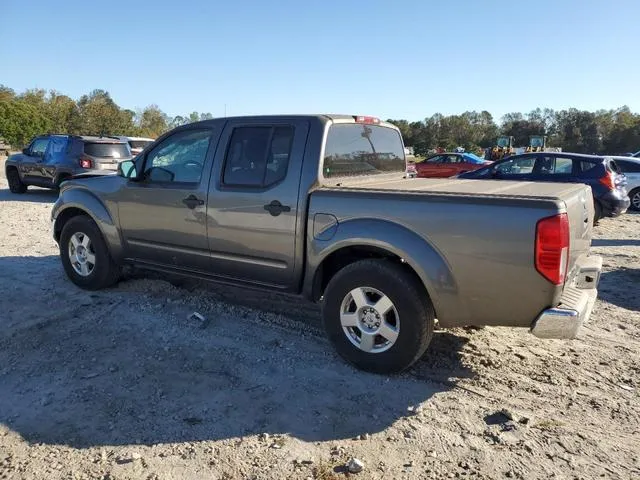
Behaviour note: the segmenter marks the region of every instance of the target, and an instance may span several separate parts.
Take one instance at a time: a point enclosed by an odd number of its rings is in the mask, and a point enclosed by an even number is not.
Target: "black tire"
[[[18,194],[24,194],[27,190],[27,186],[22,182],[20,178],[19,173],[16,168],[8,168],[6,172],[7,179],[9,187],[11,193]]]
[[[120,278],[120,269],[112,259],[105,241],[99,229],[93,220],[87,216],[82,215],[71,218],[63,227],[59,243],[60,255],[64,270],[71,281],[79,287],[88,290],[98,290],[114,285]],[[88,236],[90,241],[91,251],[95,257],[95,261],[93,269],[87,276],[83,276],[74,269],[70,256],[70,240],[76,233]]]
[[[640,188],[634,188],[629,194],[629,198],[631,202],[629,208],[629,209],[635,211],[640,211]],[[635,200],[635,205],[634,202],[634,198]]]
[[[353,263],[340,270],[330,281],[324,293],[322,313],[327,335],[339,354],[346,360],[360,369],[371,372],[385,374],[401,372],[416,362],[425,352],[433,336],[435,319],[433,306],[422,284],[401,266],[385,260],[362,260]],[[363,351],[350,340],[341,323],[340,316],[343,303],[351,291],[360,287],[376,289],[388,297],[397,311],[399,326],[397,338],[390,348],[385,351],[373,353]],[[377,336],[374,345],[385,339]]]
[[[594,226],[598,224],[599,220],[603,217],[603,211],[602,206],[598,200],[594,201],[594,217],[593,224]]]

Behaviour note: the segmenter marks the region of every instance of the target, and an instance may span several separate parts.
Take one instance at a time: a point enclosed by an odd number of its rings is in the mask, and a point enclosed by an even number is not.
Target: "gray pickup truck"
[[[424,354],[433,335],[436,318],[440,328],[483,325],[525,327],[543,338],[574,338],[594,305],[602,264],[601,257],[589,256],[594,208],[589,186],[568,184],[405,178],[405,155],[401,135],[395,127],[371,117],[336,115],[225,117],[186,125],[165,134],[133,161],[121,162],[117,175],[73,179],[64,183],[52,212],[53,232],[67,276],[84,289],[103,289],[118,281],[123,266],[128,265],[249,287],[286,292],[320,302],[327,334],[340,355],[364,370],[383,373],[398,372],[410,366]]]

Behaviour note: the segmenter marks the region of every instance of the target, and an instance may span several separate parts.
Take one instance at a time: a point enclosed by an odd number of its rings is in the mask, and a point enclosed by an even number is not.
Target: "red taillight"
[[[555,285],[560,285],[564,283],[566,277],[569,254],[569,223],[567,213],[563,213],[552,217],[548,217],[541,220],[537,223],[536,230],[535,257],[535,266],[538,272]]]
[[[609,190],[614,190],[615,188],[614,174],[610,172],[607,172],[604,176],[599,179],[599,182],[603,185]]]
[[[356,123],[371,124],[379,124],[380,122],[379,118],[368,116],[356,116],[355,119]]]
[[[88,158],[84,157],[83,157],[81,158],[80,159],[80,164],[81,168],[90,169],[92,168],[92,160]]]

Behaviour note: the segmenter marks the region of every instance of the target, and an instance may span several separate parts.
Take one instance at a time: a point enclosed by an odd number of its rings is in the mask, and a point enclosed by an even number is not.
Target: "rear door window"
[[[503,176],[527,175],[532,173],[535,163],[535,157],[512,157],[512,158],[501,163],[495,166],[495,171]]]
[[[265,188],[275,185],[286,177],[295,129],[291,126],[257,126],[255,127],[239,127],[234,129],[227,151],[223,175],[223,184],[227,186],[235,186],[257,188]]]
[[[90,143],[84,143],[84,153],[93,157],[100,157],[114,159],[120,159],[127,158],[131,156],[130,150],[127,143],[106,143],[102,142]]]
[[[571,175],[573,170],[573,158],[563,157],[541,156],[537,158],[535,168],[537,174],[542,176],[555,175]]]
[[[600,163],[594,162],[585,161],[581,161],[578,164],[579,166],[578,170],[583,173],[585,173],[597,168]]]
[[[461,156],[457,155],[445,155],[444,158],[444,163],[453,164],[457,163],[461,163],[463,160]]]
[[[404,150],[400,133],[395,129],[379,125],[342,123],[332,124],[329,130],[326,142],[323,169],[324,178],[347,176],[375,175],[395,172],[405,174],[405,159]]]

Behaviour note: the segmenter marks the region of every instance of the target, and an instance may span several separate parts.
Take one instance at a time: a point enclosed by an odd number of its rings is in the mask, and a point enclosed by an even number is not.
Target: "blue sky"
[[[447,114],[486,109],[498,116],[511,111],[528,111],[536,107],[599,109],[629,105],[633,111],[640,111],[640,0],[546,0],[524,1],[490,0],[212,0],[152,1],[2,0],[0,39],[0,82],[18,91],[34,87],[57,90],[75,98],[96,88],[108,90],[119,105],[133,110],[154,103],[170,115],[199,111],[222,116],[226,105],[228,115],[275,113],[333,112],[419,120],[438,112]]]

